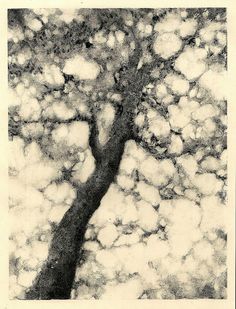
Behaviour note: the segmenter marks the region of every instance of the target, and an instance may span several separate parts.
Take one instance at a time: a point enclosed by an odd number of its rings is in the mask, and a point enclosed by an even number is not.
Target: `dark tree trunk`
[[[102,198],[105,194],[113,181],[117,173],[124,149],[125,143],[130,137],[130,114],[125,112],[117,119],[111,132],[111,136],[105,147],[101,151],[100,155],[93,149],[97,157],[96,170],[88,181],[77,190],[77,197],[69,210],[65,214],[55,232],[49,249],[48,258],[34,282],[32,286],[26,293],[26,299],[69,299],[75,274],[77,264],[81,257],[81,248],[83,244],[87,223],[100,204]]]
[[[70,209],[65,214],[54,234],[48,254],[48,258],[34,282],[32,286],[26,293],[26,299],[69,299],[74,278],[77,264],[81,258],[81,249],[83,244],[85,231],[89,220],[100,205],[101,200],[114,180],[117,173],[124,149],[126,141],[133,138],[133,119],[135,110],[140,100],[141,91],[146,82],[150,79],[149,73],[145,70],[137,71],[137,65],[140,58],[141,49],[137,41],[137,47],[129,62],[130,69],[121,77],[120,84],[124,98],[122,102],[123,110],[116,118],[109,134],[110,138],[105,146],[101,149],[98,140],[98,131],[95,122],[91,129],[90,136],[90,142],[91,150],[96,161],[96,170],[88,181],[77,190],[77,197]]]

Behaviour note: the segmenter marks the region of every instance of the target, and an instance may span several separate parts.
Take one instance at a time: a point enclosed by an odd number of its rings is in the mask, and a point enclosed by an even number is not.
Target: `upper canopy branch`
[[[96,117],[93,112],[92,117],[90,123],[90,132],[89,141],[89,145],[91,149],[92,154],[98,164],[101,161],[102,157],[102,148],[99,142],[99,137],[98,139],[99,133],[99,131],[97,122]]]

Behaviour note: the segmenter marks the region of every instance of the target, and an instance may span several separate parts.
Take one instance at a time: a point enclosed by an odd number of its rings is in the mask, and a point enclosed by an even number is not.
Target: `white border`
[[[236,167],[235,163],[236,157],[236,139],[235,135],[236,129],[236,88],[234,82],[236,79],[236,1],[232,0],[223,1],[219,0],[198,1],[184,0],[167,1],[149,0],[144,1],[136,0],[121,0],[117,1],[111,0],[102,1],[98,0],[82,0],[78,1],[70,0],[43,0],[39,1],[27,0],[14,0],[9,1],[0,1],[0,93],[1,97],[0,106],[0,179],[0,208],[1,212],[0,219],[0,225],[1,229],[0,238],[0,308],[32,308],[49,309],[55,307],[64,309],[78,307],[83,309],[92,308],[106,309],[115,308],[138,308],[147,309],[151,308],[166,309],[172,308],[177,309],[231,309],[235,308],[235,255],[234,251],[235,235],[234,231],[235,223],[235,183]],[[193,7],[226,7],[228,12],[228,84],[227,88],[228,98],[228,182],[228,203],[229,207],[228,220],[228,296],[227,300],[144,300],[122,301],[103,301],[99,300],[95,301],[74,300],[56,301],[8,301],[8,232],[7,179],[7,44],[7,8],[35,8],[33,7],[44,8],[87,8],[91,7],[102,8],[142,8],[147,7],[151,8],[180,7],[184,8]]]

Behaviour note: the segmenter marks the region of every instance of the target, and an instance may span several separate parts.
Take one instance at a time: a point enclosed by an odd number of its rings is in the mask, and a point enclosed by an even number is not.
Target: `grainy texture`
[[[227,108],[224,87],[227,64],[226,10],[222,8],[200,9],[87,9],[71,10],[49,9],[12,9],[8,11],[9,36],[8,43],[9,67],[9,130],[10,158],[9,165],[11,230],[10,235],[10,298],[15,299],[132,299],[226,298],[227,277],[226,258],[227,232],[225,218],[227,199],[227,154],[226,150]]]

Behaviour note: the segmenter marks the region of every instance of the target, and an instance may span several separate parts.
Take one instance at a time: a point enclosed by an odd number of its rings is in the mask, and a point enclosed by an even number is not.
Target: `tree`
[[[101,200],[116,177],[127,140],[133,140],[140,144],[156,158],[174,158],[173,154],[168,153],[167,148],[171,141],[169,137],[159,137],[152,134],[151,138],[143,136],[142,129],[135,123],[135,119],[142,109],[142,103],[145,102],[164,115],[168,111],[160,99],[156,99],[152,94],[152,90],[148,90],[148,85],[163,79],[170,71],[174,72],[175,62],[186,46],[194,43],[195,34],[187,35],[180,43],[174,34],[171,38],[173,45],[178,44],[172,50],[169,45],[162,50],[161,40],[157,40],[151,29],[168,14],[169,10],[160,9],[156,10],[148,9],[129,10],[123,9],[113,9],[91,10],[83,9],[77,11],[74,15],[70,12],[66,18],[72,19],[68,22],[63,19],[58,23],[53,15],[48,15],[48,22],[43,21],[43,14],[27,10],[9,10],[9,28],[18,29],[24,32],[34,27],[33,37],[27,37],[19,42],[9,42],[9,56],[13,55],[19,50],[30,49],[32,57],[24,67],[24,71],[37,78],[45,69],[42,59],[49,59],[51,53],[59,59],[59,63],[67,60],[72,55],[87,53],[87,59],[99,67],[99,74],[95,77],[76,77],[71,68],[64,70],[62,75],[63,83],[51,83],[47,80],[42,82],[41,92],[45,95],[53,91],[59,91],[65,98],[74,91],[76,95],[89,103],[89,112],[86,116],[78,112],[67,119],[56,120],[43,115],[37,120],[31,119],[15,120],[14,116],[19,112],[15,109],[10,110],[9,123],[9,132],[11,136],[21,135],[21,124],[41,122],[48,124],[51,130],[60,124],[70,124],[75,121],[86,121],[90,127],[89,144],[95,163],[95,168],[92,174],[85,183],[73,183],[76,189],[76,197],[72,205],[54,231],[47,259],[32,286],[26,293],[26,299],[69,299],[75,274],[76,266],[81,257],[81,251],[88,222],[99,206]],[[121,100],[114,102],[115,114],[112,126],[108,128],[106,141],[102,144],[99,138],[99,110],[104,104],[107,92],[121,96]],[[120,40],[125,42],[122,46],[116,45],[109,50],[102,44],[103,38],[108,36],[110,31],[115,31],[117,38],[120,34]],[[22,72],[15,63],[9,65],[9,84],[13,83],[15,76],[21,76]],[[43,136],[38,142],[46,155],[53,158],[54,154]],[[205,10],[188,10],[188,14],[203,20]],[[188,153],[195,142],[185,142],[183,153]],[[75,161],[73,166],[63,172],[64,177],[71,181],[71,175]],[[217,15],[223,16],[224,12],[219,10],[209,10],[212,19]],[[106,62],[113,65],[111,69],[107,69]],[[56,11],[55,16],[61,16],[61,12]],[[176,102],[181,98],[177,94],[175,98]],[[54,69],[49,66],[49,71]],[[35,24],[31,25],[33,19]],[[74,88],[70,89],[72,83]],[[50,140],[50,136],[45,138]]]

